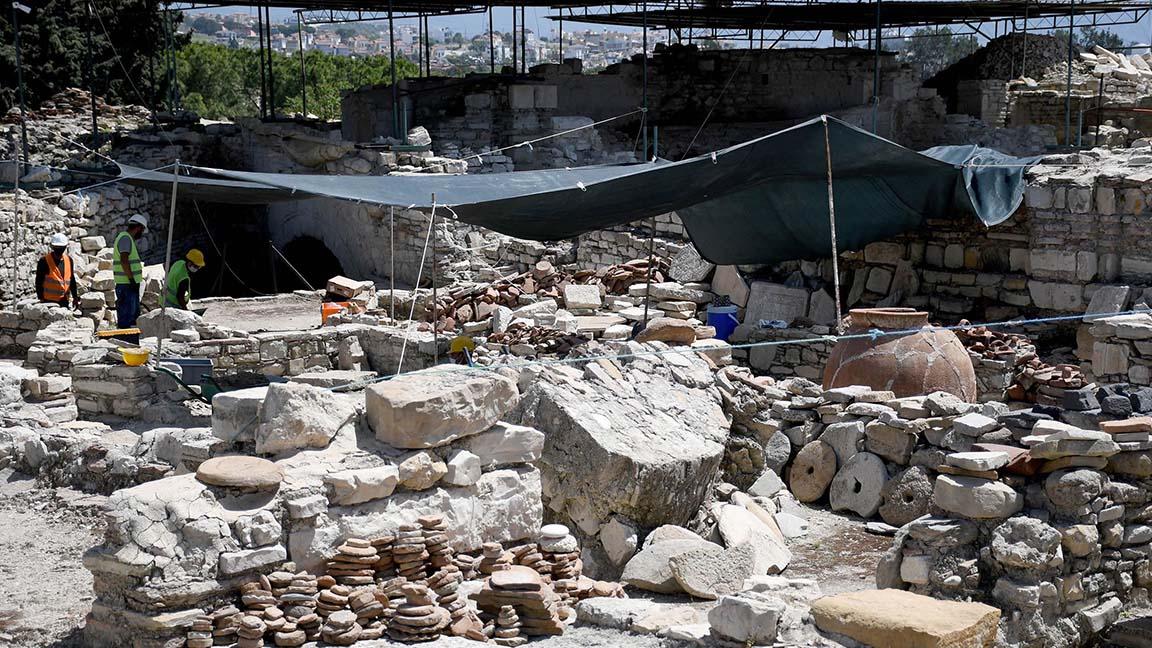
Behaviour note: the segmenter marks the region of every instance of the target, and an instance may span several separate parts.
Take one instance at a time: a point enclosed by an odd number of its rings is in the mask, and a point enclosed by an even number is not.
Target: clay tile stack
[[[478,559],[473,556],[466,554],[456,554],[453,559],[453,563],[460,571],[464,580],[470,580],[475,577],[479,563]]]
[[[267,632],[272,633],[280,631],[288,621],[285,616],[284,612],[278,607],[270,607],[263,610],[261,616],[265,623]]]
[[[361,639],[378,639],[383,633],[384,627],[380,620],[386,608],[377,598],[377,590],[373,588],[362,588],[352,593],[348,599],[351,610],[356,614],[357,622],[363,629]]]
[[[514,607],[509,604],[501,607],[495,622],[495,629],[493,635],[493,640],[497,645],[514,647],[519,646],[527,642],[527,638],[521,635],[521,624]]]
[[[402,577],[397,577],[381,584],[378,589],[379,595],[385,598],[388,602],[387,606],[383,612],[383,617],[386,622],[390,621],[396,609],[405,602],[405,598],[401,588],[408,582]]]
[[[579,552],[579,546],[575,537],[569,534],[569,530],[566,526],[557,524],[544,525],[541,530],[539,548],[544,560],[548,562],[551,568],[550,573],[553,582],[561,580],[577,579],[581,576],[583,567]]]
[[[227,645],[233,643],[237,634],[242,616],[243,616],[239,609],[234,606],[228,606],[216,611],[213,615],[213,629],[212,634],[214,643],[218,644]]]
[[[280,629],[273,634],[273,641],[274,645],[280,647],[293,648],[301,646],[307,641],[307,633],[294,622],[286,622]]]
[[[238,632],[238,639],[235,645],[238,648],[264,648],[264,643],[263,637],[267,628],[264,621],[259,617],[251,615],[245,615],[240,620]]]
[[[387,631],[389,637],[398,641],[431,641],[439,638],[449,624],[450,616],[447,611],[435,605],[432,595],[424,585],[409,583],[401,587],[406,601],[396,609]]]
[[[186,644],[186,648],[210,648],[213,644],[213,616],[203,615],[195,618],[192,623],[191,628],[187,635]]]
[[[396,573],[395,563],[393,553],[393,545],[396,537],[390,535],[386,535],[371,540],[372,547],[376,549],[378,557],[377,561],[374,565],[376,579],[384,579],[393,577]]]
[[[296,620],[296,625],[298,629],[302,630],[305,634],[307,641],[315,641],[319,639],[321,635],[322,625],[322,618],[317,614],[313,613],[301,617]]]
[[[426,550],[429,556],[429,565],[433,570],[442,568],[452,564],[453,560],[453,550],[448,544],[447,527],[442,516],[438,515],[422,516],[418,521],[422,528]]]
[[[496,570],[512,564],[512,555],[504,550],[499,543],[491,542],[482,544],[482,549],[483,555],[479,563],[478,568],[481,574],[486,575],[490,575]]]
[[[266,578],[270,586],[270,591],[277,600],[288,590],[294,577],[290,567],[291,563],[288,563],[281,569],[268,574]]]
[[[352,645],[361,638],[362,628],[356,621],[356,616],[352,611],[342,610],[334,612],[328,616],[321,631],[321,638],[326,643],[341,646]]]
[[[411,581],[418,581],[424,579],[426,574],[425,562],[429,556],[425,546],[423,530],[419,524],[402,524],[399,529],[393,547],[393,556],[398,574]]]
[[[260,582],[251,582],[241,585],[241,601],[246,609],[252,611],[256,611],[275,606],[277,602],[270,589],[265,589]]]
[[[513,605],[520,618],[522,634],[531,636],[563,634],[564,624],[560,617],[561,600],[536,570],[525,566],[515,565],[492,573],[479,593],[473,597],[480,609],[492,616],[497,616],[504,605]]]
[[[552,565],[546,561],[537,544],[535,543],[527,543],[527,544],[514,548],[510,551],[513,555],[515,564],[525,566],[533,569],[546,578],[546,580],[550,580]]]
[[[359,538],[349,538],[345,543],[338,547],[336,556],[327,563],[327,572],[343,585],[353,586],[374,585],[375,565],[379,559],[376,548],[367,540]]]
[[[434,574],[428,580],[428,587],[434,591],[437,596],[437,604],[449,612],[453,622],[459,619],[467,608],[466,601],[459,597],[458,591],[464,577],[454,565],[449,565]]]
[[[279,604],[289,619],[298,619],[314,612],[317,604],[316,597],[319,590],[317,579],[306,572],[303,571],[290,576],[291,580],[278,596]],[[277,591],[274,585],[273,593]]]
[[[345,610],[347,607],[350,588],[340,585],[335,585],[330,588],[322,591],[319,593],[317,605],[317,612],[320,616],[325,618],[337,612]]]

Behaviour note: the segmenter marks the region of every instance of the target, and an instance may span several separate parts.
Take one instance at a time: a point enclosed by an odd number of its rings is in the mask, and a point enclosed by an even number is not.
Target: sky
[[[487,13],[430,18],[429,23],[433,33],[444,27],[472,36],[487,31]],[[1114,25],[1107,28],[1117,33],[1127,41],[1147,44],[1152,36],[1152,11],[1138,23],[1123,25]],[[546,18],[555,12],[549,8],[529,7],[525,9],[527,27],[540,35],[548,36],[557,28],[556,21]],[[494,14],[494,24],[497,31],[510,31],[512,26],[512,10],[508,8],[496,8]],[[564,20],[564,31],[585,29],[602,30],[608,27],[602,25]],[[196,10],[190,13],[201,11],[224,14],[242,12],[254,15],[255,9],[239,7],[215,7],[211,9]],[[278,22],[287,19],[294,19],[293,10],[272,8],[270,12],[273,20]],[[825,35],[816,45],[823,46],[831,44],[830,36]],[[396,20],[397,25],[408,24],[415,25],[415,20]],[[615,28],[625,30],[629,28]]]

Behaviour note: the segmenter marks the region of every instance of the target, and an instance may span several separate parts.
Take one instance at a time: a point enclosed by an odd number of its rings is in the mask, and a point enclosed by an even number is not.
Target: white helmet
[[[140,214],[135,214],[128,219],[128,225],[137,224],[141,225],[146,232],[148,229],[148,219],[146,215]]]
[[[51,237],[50,246],[54,248],[65,247],[69,246],[69,240],[66,234],[60,233],[56,233]]]

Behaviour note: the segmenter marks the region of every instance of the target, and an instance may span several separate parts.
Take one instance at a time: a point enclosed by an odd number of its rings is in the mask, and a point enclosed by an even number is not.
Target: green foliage
[[[977,38],[972,35],[954,35],[950,28],[945,27],[938,30],[931,28],[916,29],[908,40],[908,47],[897,54],[898,61],[920,64],[922,70],[922,78],[929,78],[966,56],[976,51],[980,47]]]
[[[195,33],[210,35],[221,31],[222,27],[221,23],[213,17],[209,15],[202,14],[195,17],[189,21],[188,25]]]
[[[94,91],[114,103],[150,104],[153,96],[163,97],[163,53],[164,39],[161,14],[156,3],[149,0],[91,0],[95,15],[89,19],[84,0],[48,0],[42,3],[23,2],[33,6],[32,15],[20,13],[21,49],[27,104],[33,108],[52,95],[69,87],[88,88],[87,64],[88,60],[87,35],[91,29],[93,48]],[[17,103],[14,37],[11,5],[6,2],[0,12],[0,113]],[[157,57],[155,85],[151,74],[153,57]],[[106,36],[100,21],[109,32]]]
[[[1094,46],[1098,45],[1111,51],[1116,51],[1126,46],[1125,40],[1116,33],[1106,29],[1101,29],[1089,26],[1080,28],[1073,38],[1073,45],[1084,50],[1089,50]],[[1068,30],[1061,29],[1052,31],[1053,36],[1063,43],[1068,40]]]
[[[201,43],[191,43],[182,48],[178,55],[178,80],[185,106],[210,120],[260,115],[260,83],[259,60],[256,50]],[[313,51],[305,53],[307,111],[324,119],[339,119],[341,93],[361,86],[390,82],[391,70],[388,56],[368,56],[346,57]],[[288,55],[273,53],[274,89],[274,107],[278,116],[302,110],[299,54]],[[404,59],[397,59],[397,78],[416,76],[420,73],[415,64]]]

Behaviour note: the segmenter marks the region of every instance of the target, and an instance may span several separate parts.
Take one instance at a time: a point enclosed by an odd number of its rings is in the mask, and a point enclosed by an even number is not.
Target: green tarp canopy
[[[703,257],[718,264],[765,264],[795,259],[828,257],[831,251],[827,154],[830,149],[838,249],[851,250],[922,226],[926,219],[977,218],[989,226],[1005,220],[1021,205],[1024,172],[1034,160],[1014,158],[973,146],[949,146],[916,152],[831,117],[818,117],[797,126],[702,156],[683,160],[492,174],[352,176],[254,173],[193,166],[200,176],[180,176],[177,194],[184,198],[226,203],[258,203],[326,197],[372,204],[437,210],[437,214],[527,240],[558,240],[675,211]],[[170,192],[172,174],[122,167],[124,182]]]

